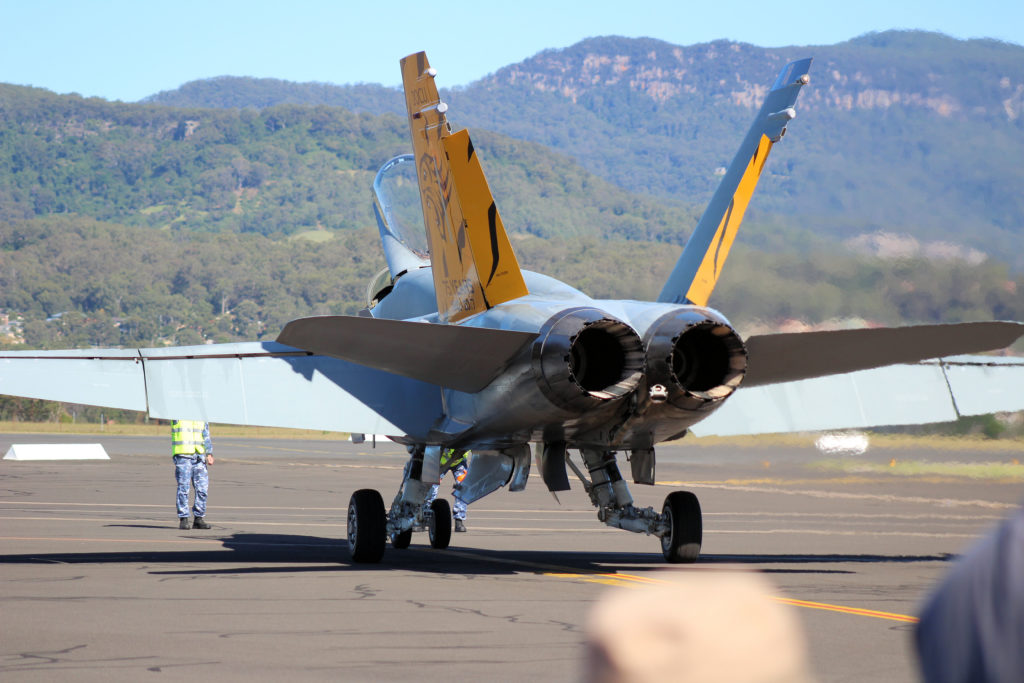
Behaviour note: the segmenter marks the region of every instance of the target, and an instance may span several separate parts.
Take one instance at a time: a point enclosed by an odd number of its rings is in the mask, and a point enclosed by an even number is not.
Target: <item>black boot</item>
[[[194,529],[209,529],[212,527],[206,523],[204,517],[195,517],[192,527]]]
[[[467,530],[463,520],[459,519],[454,519],[454,532],[466,532]]]
[[[189,520],[187,517],[179,518],[179,529],[190,529],[190,524]]]

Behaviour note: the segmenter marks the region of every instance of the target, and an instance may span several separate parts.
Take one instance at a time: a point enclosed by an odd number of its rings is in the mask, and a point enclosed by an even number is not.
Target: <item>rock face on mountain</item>
[[[763,74],[771,74],[787,61],[805,55],[815,56],[815,86],[801,98],[801,107],[809,111],[819,108],[853,111],[883,110],[896,106],[924,109],[943,117],[1019,120],[1024,102],[1024,72],[1020,71],[1024,48],[991,40],[960,41],[940,35],[921,32],[892,32],[872,34],[838,45],[770,49],[726,41],[684,47],[653,40],[593,38],[566,49],[545,51],[519,64],[508,66],[480,81],[487,87],[526,85],[539,91],[556,93],[575,102],[596,89],[617,89],[646,95],[660,105],[679,97],[724,102],[750,109],[756,108],[768,89]]]

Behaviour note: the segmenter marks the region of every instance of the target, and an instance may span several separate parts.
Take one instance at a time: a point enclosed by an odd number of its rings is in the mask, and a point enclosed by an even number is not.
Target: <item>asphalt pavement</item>
[[[467,534],[455,534],[449,550],[432,550],[422,533],[406,551],[388,548],[380,565],[352,565],[344,542],[347,499],[356,488],[378,488],[389,502],[400,480],[405,450],[390,443],[356,445],[342,441],[216,438],[206,530],[179,530],[174,510],[174,479],[167,440],[155,437],[0,435],[0,453],[14,443],[102,443],[110,461],[1,461],[0,474],[0,676],[6,681],[137,681],[162,672],[197,680],[578,680],[585,666],[584,625],[591,606],[608,591],[664,581],[670,572],[757,571],[775,586],[774,598],[796,613],[804,630],[814,673],[820,681],[917,680],[909,638],[920,601],[965,547],[1018,505],[1024,486],[1019,478],[894,473],[876,469],[821,467],[823,456],[811,447],[674,445],[659,449],[658,486],[631,486],[638,504],[658,508],[672,489],[692,490],[704,509],[704,547],[699,564],[667,567],[656,538],[603,527],[578,483],[555,499],[534,475],[524,493],[498,492],[470,506]],[[871,449],[861,462],[1023,459],[1024,454]]]

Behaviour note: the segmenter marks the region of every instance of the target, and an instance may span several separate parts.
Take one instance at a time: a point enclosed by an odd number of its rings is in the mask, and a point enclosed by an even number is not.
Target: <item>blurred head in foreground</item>
[[[914,636],[923,680],[929,683],[995,683],[1024,681],[1024,507],[1020,507],[993,531],[972,546],[951,568],[941,583],[925,602]]]
[[[588,648],[584,680],[593,683],[638,683],[675,681],[729,683],[808,683],[812,680],[807,663],[804,638],[792,609],[771,599],[771,585],[760,576],[751,572],[694,570],[656,573],[653,583],[633,588],[621,588],[608,592],[592,610],[587,625]]]

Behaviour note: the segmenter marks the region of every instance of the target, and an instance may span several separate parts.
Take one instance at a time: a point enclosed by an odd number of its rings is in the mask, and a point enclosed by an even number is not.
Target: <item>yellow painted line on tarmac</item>
[[[908,623],[918,623],[918,618],[913,616],[876,610],[794,599],[776,596],[772,596],[773,600],[782,604],[803,608],[820,610]],[[550,573],[546,575],[562,578],[576,579],[592,583],[630,587],[637,587],[638,585],[669,584],[670,582],[658,578],[639,575],[617,573],[603,574],[559,573]]]
[[[582,581],[595,584],[637,588],[640,585],[665,585],[671,582],[657,577],[614,572],[582,571],[567,567],[507,558],[501,558],[449,549],[439,551],[423,548],[422,550],[478,561],[523,567],[542,571],[543,576]],[[792,606],[909,623],[915,623],[919,620],[913,616],[840,605],[799,600],[775,596],[771,597],[775,601]],[[720,567],[692,565],[686,571],[721,571]]]
[[[804,608],[829,611],[909,623],[917,623],[919,619],[913,616],[874,610],[800,600],[778,597],[773,597],[774,600],[780,603]]]

